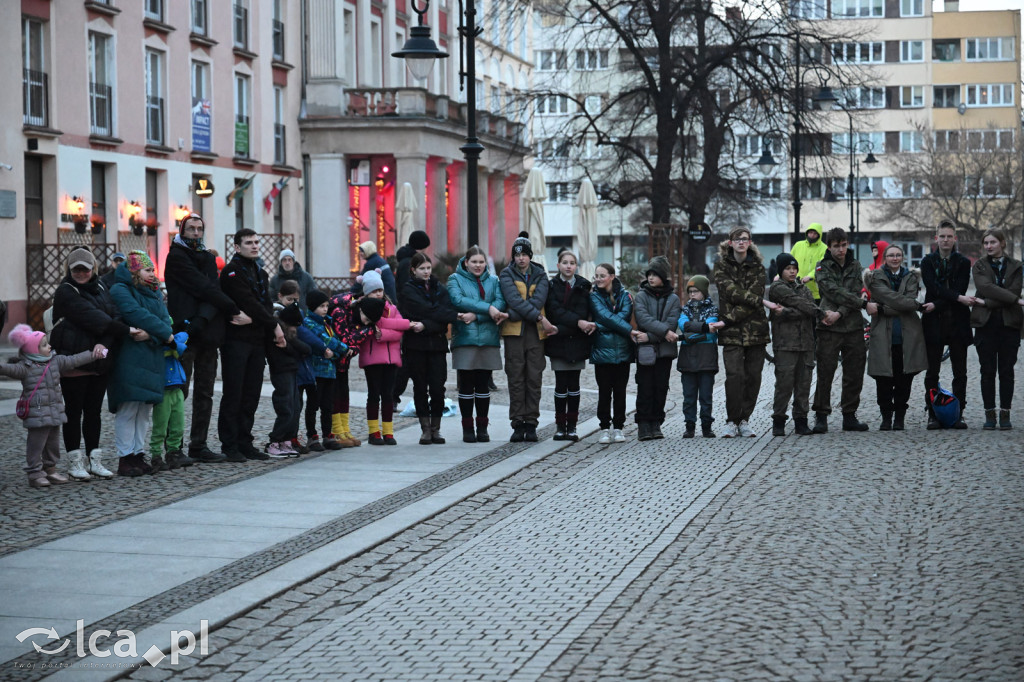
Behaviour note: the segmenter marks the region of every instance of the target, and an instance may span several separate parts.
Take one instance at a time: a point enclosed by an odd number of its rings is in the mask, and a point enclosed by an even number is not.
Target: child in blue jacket
[[[186,383],[185,372],[179,357],[185,352],[188,336],[187,332],[180,331],[174,334],[173,343],[164,348],[165,378],[165,387],[162,401],[153,406],[153,422],[150,443],[152,473],[189,466],[195,462],[182,451],[185,420],[184,415],[184,387]]]
[[[306,336],[298,337],[312,347],[311,356],[316,385],[315,400],[311,397],[306,406],[305,417],[309,447],[311,451],[336,450],[346,446],[333,436],[332,419],[334,396],[334,384],[336,373],[334,358],[347,352],[349,347],[337,338],[328,317],[328,296],[319,290],[308,292],[306,300],[308,310],[302,325],[319,338],[322,351],[313,344],[306,341]],[[320,411],[320,423],[323,436],[322,444],[316,430],[316,410]]]
[[[718,348],[716,331],[722,325],[718,320],[719,309],[709,297],[709,279],[696,274],[687,281],[687,303],[682,306],[678,325],[681,331],[681,342],[677,368],[681,375],[684,397],[685,438],[694,438],[697,413],[697,404],[699,399],[702,434],[706,439],[715,437],[712,427],[712,397],[715,375],[718,371]]]

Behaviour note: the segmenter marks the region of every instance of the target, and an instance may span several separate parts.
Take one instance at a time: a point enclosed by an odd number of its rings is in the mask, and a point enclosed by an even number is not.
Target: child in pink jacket
[[[411,322],[403,317],[396,306],[385,298],[382,279],[379,274],[372,270],[364,273],[362,282],[364,297],[359,301],[358,306],[363,324],[374,326],[374,333],[369,335],[359,344],[359,363],[365,374],[368,392],[366,410],[369,435],[368,442],[372,445],[397,445],[393,429],[393,418],[394,406],[392,392],[397,368],[401,366],[401,340],[405,330],[422,331],[423,325],[419,322]]]

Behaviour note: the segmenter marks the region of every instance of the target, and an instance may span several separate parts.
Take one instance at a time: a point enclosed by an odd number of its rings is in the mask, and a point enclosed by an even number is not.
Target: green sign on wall
[[[236,121],[235,126],[235,152],[236,156],[245,157],[249,157],[249,126],[248,122],[244,122]]]

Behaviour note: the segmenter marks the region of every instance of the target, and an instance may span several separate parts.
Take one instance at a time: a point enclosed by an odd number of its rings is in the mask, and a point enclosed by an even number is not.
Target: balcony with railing
[[[165,140],[164,125],[164,99],[159,97],[146,96],[146,124],[147,128],[146,133],[147,144],[152,145],[164,145]]]
[[[23,69],[23,85],[24,125],[46,128],[49,127],[48,106],[48,75],[44,72],[27,69]]]
[[[111,86],[90,81],[90,110],[91,134],[104,137],[113,137],[113,99]]]
[[[282,166],[286,165],[286,127],[282,124],[274,123],[274,165]]]
[[[427,119],[445,121],[465,127],[467,116],[467,104],[455,102],[445,96],[433,94],[423,88],[355,88],[344,91],[344,117],[356,118],[386,117],[402,119]],[[510,120],[501,114],[477,109],[478,128],[480,133],[493,136],[514,144],[524,144],[525,127],[523,123]]]

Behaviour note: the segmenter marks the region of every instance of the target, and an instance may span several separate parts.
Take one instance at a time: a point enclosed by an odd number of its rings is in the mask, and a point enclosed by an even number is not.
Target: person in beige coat
[[[872,317],[867,372],[876,381],[877,399],[882,418],[880,430],[903,430],[914,376],[928,368],[922,323],[919,315],[920,311],[930,312],[934,303],[920,304],[917,300],[920,287],[920,274],[904,266],[904,253],[900,247],[890,244],[884,251],[882,267],[869,272],[866,277],[871,300],[877,305],[877,311]]]

